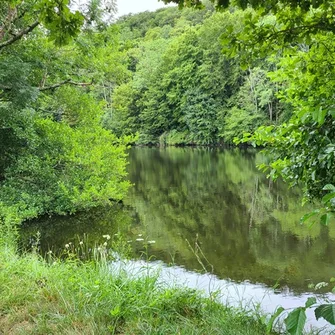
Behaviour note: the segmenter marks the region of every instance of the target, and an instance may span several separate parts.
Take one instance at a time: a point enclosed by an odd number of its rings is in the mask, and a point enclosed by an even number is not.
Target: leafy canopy
[[[125,176],[126,157],[125,152],[127,139],[121,140],[102,127],[102,118],[108,108],[109,98],[105,90],[122,78],[126,72],[113,53],[117,47],[117,30],[110,28],[83,26],[85,12],[73,11],[68,0],[55,0],[21,1],[2,1],[0,8],[0,169],[0,220],[26,219],[46,213],[56,213],[63,214],[107,203],[111,200],[120,200],[126,193],[128,186]]]

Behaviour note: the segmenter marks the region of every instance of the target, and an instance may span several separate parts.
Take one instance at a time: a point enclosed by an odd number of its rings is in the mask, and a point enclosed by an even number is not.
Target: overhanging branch
[[[12,44],[23,37],[25,35],[29,33],[35,29],[39,24],[40,23],[39,21],[35,21],[34,23],[23,30],[14,36],[10,39],[0,44],[0,50],[5,47]]]
[[[70,79],[51,85],[42,87],[38,87],[36,88],[40,91],[43,91],[55,89],[64,85],[72,85],[76,86],[85,87],[89,86],[93,84],[93,79],[90,83],[84,82],[75,82]],[[6,92],[13,90],[13,87],[8,86],[0,84],[0,91],[8,91]]]

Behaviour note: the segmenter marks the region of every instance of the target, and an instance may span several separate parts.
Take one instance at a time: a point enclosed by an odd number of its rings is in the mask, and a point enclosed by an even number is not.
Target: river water
[[[103,235],[109,234],[116,243],[130,246],[133,255],[140,255],[145,260],[156,261],[151,265],[160,267],[164,276],[173,276],[174,280],[205,290],[221,289],[226,300],[233,304],[260,303],[263,310],[271,312],[279,305],[286,307],[295,307],[303,304],[312,291],[311,285],[321,282],[328,282],[335,274],[335,225],[322,226],[318,223],[301,225],[298,219],[312,207],[301,207],[301,193],[299,189],[290,189],[282,182],[271,182],[255,166],[265,160],[259,151],[251,150],[204,148],[169,148],[131,148],[129,155],[129,177],[133,185],[123,203],[109,208],[101,208],[67,217],[43,218],[26,224],[21,233],[21,240],[24,245],[33,244],[39,231],[39,246],[42,251],[62,249],[67,242],[75,243],[83,239],[103,243]],[[309,321],[314,325],[321,326],[315,321]]]

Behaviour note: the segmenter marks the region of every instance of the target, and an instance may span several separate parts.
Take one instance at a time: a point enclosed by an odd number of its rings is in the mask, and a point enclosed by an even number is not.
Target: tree
[[[231,24],[239,28],[243,15],[241,11],[220,13],[213,13],[211,6],[199,14],[191,16],[188,9],[172,26],[155,27],[141,33],[143,38],[126,36],[122,46],[131,46],[126,52],[129,58],[129,68],[133,73],[132,80],[116,88],[113,97],[113,107],[108,120],[108,127],[119,134],[128,134],[138,131],[140,136],[138,141],[143,144],[153,143],[178,144],[217,144],[222,138],[230,143],[234,136],[246,129],[239,124],[229,136],[224,136],[222,131],[223,125],[227,123],[224,118],[234,106],[249,110],[245,115],[253,115],[255,102],[257,106],[257,122],[248,122],[251,132],[260,124],[259,120],[277,119],[279,105],[274,94],[274,87],[266,76],[269,67],[266,61],[257,67],[250,67],[248,71],[242,70],[238,57],[230,59],[221,52],[220,36]],[[126,17],[120,23],[123,29],[136,20],[132,15],[129,24]],[[192,27],[192,22],[187,21],[190,17],[199,23]],[[168,18],[175,8],[166,9]],[[160,10],[157,15],[162,19],[165,10]],[[250,97],[254,97],[251,104],[247,103]],[[151,21],[156,22],[154,14],[152,14]],[[234,118],[230,118],[229,122],[234,122]],[[205,20],[199,20],[207,16]],[[251,88],[254,94],[250,94]]]
[[[266,53],[277,57],[276,69],[270,74],[272,81],[280,85],[281,89],[278,94],[279,99],[292,107],[293,112],[291,118],[287,123],[274,127],[261,127],[254,135],[246,134],[244,139],[257,145],[266,146],[273,157],[272,162],[266,168],[270,169],[270,174],[275,177],[281,176],[293,185],[303,181],[305,188],[305,198],[309,199],[314,197],[321,198],[325,195],[324,185],[335,183],[332,169],[334,137],[333,130],[334,114],[333,110],[334,78],[335,74],[332,67],[334,46],[333,39],[333,32],[323,31],[323,27],[297,33],[289,34],[283,23],[284,16],[293,17],[294,22],[298,22],[299,9],[295,8],[291,10],[286,8],[271,19],[247,14],[246,21],[251,22],[248,27],[240,31],[232,30],[223,37],[225,44],[233,37],[236,49],[233,54],[242,50],[242,57],[249,55],[261,57]],[[312,20],[317,16],[327,14],[331,7],[325,7],[324,12],[321,7],[317,10],[311,10],[305,13],[300,11],[301,22]],[[272,39],[259,42],[262,36],[268,36],[272,30]]]
[[[2,24],[0,27],[0,35],[1,39],[0,46],[0,50],[14,43],[30,33],[42,24],[48,31],[49,38],[54,41],[58,46],[69,42],[71,38],[78,34],[84,21],[84,17],[79,11],[71,12],[69,5],[69,0],[53,1],[40,0],[36,1],[10,0],[4,0],[0,6],[0,15]]]
[[[320,0],[316,1],[312,0],[281,0],[283,1],[273,0],[262,1],[260,0],[207,0],[214,4],[218,9],[227,8],[232,5],[235,5],[245,10],[249,6],[255,8],[261,8],[267,12],[272,11],[280,11],[284,7],[296,8],[298,7],[307,12],[311,8],[327,8],[333,6],[326,0]],[[177,3],[180,8],[187,7],[202,8],[206,0],[160,0],[166,3]]]
[[[97,28],[86,26],[85,31],[80,30],[87,13],[71,12],[68,1],[8,1],[1,3],[0,13],[2,17],[0,49],[0,151],[0,217],[5,219],[8,212],[14,212],[21,220],[46,213],[67,213],[90,207],[108,203],[111,199],[118,200],[123,197],[129,184],[125,179],[125,155],[126,141],[117,138],[101,127],[101,119],[109,99],[103,94],[106,83],[121,81],[126,72],[122,66],[111,67],[118,61],[113,56],[113,44],[116,44],[115,30],[111,29],[98,32]],[[113,69],[106,71],[106,63]],[[77,35],[77,41],[70,40]]]

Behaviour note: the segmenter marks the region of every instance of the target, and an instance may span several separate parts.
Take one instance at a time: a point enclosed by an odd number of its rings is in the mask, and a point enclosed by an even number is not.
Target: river
[[[23,245],[35,244],[37,231],[40,251],[63,249],[68,242],[77,243],[86,235],[86,240],[103,243],[103,235],[109,234],[121,246],[130,245],[132,256],[141,255],[142,259],[154,261],[153,266],[159,266],[177,278],[191,286],[202,288],[213,285],[217,288],[232,287],[229,300],[250,302],[254,298],[262,304],[263,309],[270,312],[279,304],[289,308],[302,305],[316,283],[329,281],[335,274],[335,225],[323,226],[316,222],[312,227],[310,223],[300,224],[299,219],[305,213],[311,210],[311,206],[301,207],[301,193],[298,188],[290,189],[282,182],[272,182],[255,167],[265,159],[259,151],[249,149],[187,148],[145,148],[131,148],[129,155],[129,177],[133,185],[123,203],[107,208],[101,208],[67,217],[42,218],[25,224],[21,233],[21,241]]]

